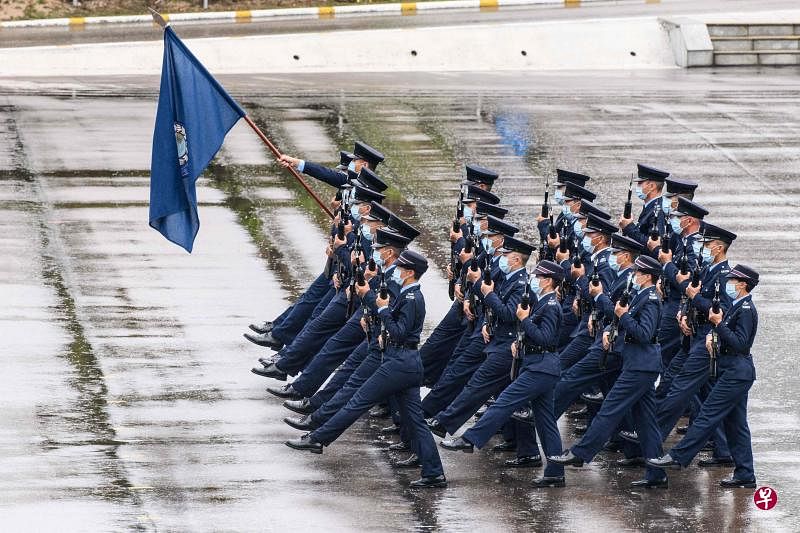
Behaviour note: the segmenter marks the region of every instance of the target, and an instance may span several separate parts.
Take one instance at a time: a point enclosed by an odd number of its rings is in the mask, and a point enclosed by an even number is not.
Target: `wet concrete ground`
[[[157,79],[0,80],[0,325],[4,408],[0,418],[0,514],[6,530],[319,530],[566,531],[607,530],[796,531],[800,470],[796,356],[799,241],[793,220],[800,204],[800,134],[798,70],[730,70],[615,73],[293,76],[223,78],[223,82],[282,149],[330,164],[338,149],[364,138],[388,154],[380,173],[393,185],[387,203],[424,230],[418,247],[438,264],[422,281],[429,308],[428,331],[449,305],[442,273],[448,254],[445,235],[464,161],[473,161],[501,171],[497,191],[530,240],[545,177],[560,166],[590,173],[601,205],[619,214],[634,163],[649,162],[702,183],[696,200],[712,209],[709,219],[739,233],[730,260],[752,264],[764,277],[755,294],[761,320],[754,354],[759,378],[750,394],[750,420],[759,482],[776,488],[781,502],[772,511],[756,510],[749,490],[723,491],[716,485],[729,471],[693,468],[671,474],[670,491],[636,492],[627,487],[638,473],[614,469],[615,454],[603,454],[581,471],[568,471],[568,488],[534,493],[527,484],[540,470],[504,470],[504,454],[483,451],[470,456],[442,451],[450,488],[417,494],[406,487],[417,472],[391,470],[386,452],[370,444],[376,434],[369,420],[360,421],[321,456],[290,451],[282,442],[298,434],[279,420],[287,413],[263,389],[273,383],[248,372],[257,357],[269,353],[240,337],[250,321],[272,318],[320,271],[325,220],[243,124],[237,125],[199,187],[201,231],[190,256],[147,227],[148,171]],[[565,443],[575,441],[572,421],[560,421]]]

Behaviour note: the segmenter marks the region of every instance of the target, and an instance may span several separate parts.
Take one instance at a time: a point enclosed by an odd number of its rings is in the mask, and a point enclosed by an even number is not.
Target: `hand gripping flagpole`
[[[306,181],[293,166],[286,167],[289,171],[321,208],[330,218],[334,218],[334,214],[331,211],[311,188]],[[262,131],[246,113],[244,117],[245,121],[273,154],[278,161],[282,155],[278,149],[266,136]],[[160,13],[151,8],[148,8],[154,21],[164,30],[169,24]]]

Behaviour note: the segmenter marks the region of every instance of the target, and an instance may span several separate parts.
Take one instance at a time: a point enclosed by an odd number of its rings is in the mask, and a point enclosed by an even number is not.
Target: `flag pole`
[[[319,197],[311,188],[306,181],[294,167],[290,166],[286,167],[289,171],[321,208],[330,218],[334,218],[332,211],[327,207]],[[278,161],[282,154],[278,149],[266,136],[246,113],[243,118],[256,134],[273,154]],[[153,9],[148,7],[153,20],[165,30],[169,24],[162,15]]]
[[[293,166],[286,167],[289,171],[321,208],[331,219],[335,217],[329,208],[323,202],[319,197],[311,188],[306,181]],[[278,161],[282,154],[278,149],[265,135],[261,130],[253,121],[248,114],[242,117],[273,154]]]

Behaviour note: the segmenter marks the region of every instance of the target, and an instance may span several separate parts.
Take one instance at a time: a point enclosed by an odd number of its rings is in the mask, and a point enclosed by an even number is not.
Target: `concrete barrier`
[[[669,68],[675,66],[666,30],[656,17],[468,25],[460,26],[390,29],[190,39],[185,43],[211,71],[218,74],[247,73],[437,71]],[[151,42],[103,43],[0,49],[0,76],[62,76],[159,74],[162,60],[162,42]]]
[[[216,12],[199,12],[168,14],[163,14],[165,19],[173,22],[184,21],[230,21],[245,22],[254,20],[278,18],[324,18],[384,14],[412,14],[417,12],[474,9],[492,10],[511,6],[548,7],[561,6],[569,8],[600,2],[608,2],[608,0],[443,0],[441,1],[392,3],[333,6]],[[78,26],[100,24],[148,24],[153,22],[149,14],[135,15],[95,17],[80,17],[10,21],[0,22],[0,29],[7,28],[65,26]],[[638,0],[643,3],[656,3],[661,0]],[[631,0],[635,4],[637,0]]]

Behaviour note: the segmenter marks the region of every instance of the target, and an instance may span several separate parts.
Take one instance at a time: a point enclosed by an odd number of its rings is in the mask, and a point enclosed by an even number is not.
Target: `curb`
[[[349,16],[361,14],[393,14],[412,15],[419,11],[441,11],[455,9],[495,10],[502,7],[519,6],[533,6],[574,8],[586,4],[605,2],[609,0],[441,0],[426,2],[412,2],[380,4],[294,8],[216,12],[204,12],[169,14],[161,14],[168,22],[189,21],[223,21],[248,22],[261,19],[282,18],[333,18],[337,16]],[[57,27],[77,27],[100,24],[142,24],[153,23],[151,15],[128,15],[124,16],[90,17],[79,17],[48,19],[38,19],[0,22],[0,28]],[[657,3],[661,0],[640,0],[632,3]]]

